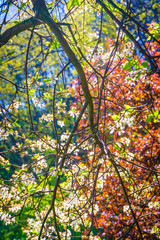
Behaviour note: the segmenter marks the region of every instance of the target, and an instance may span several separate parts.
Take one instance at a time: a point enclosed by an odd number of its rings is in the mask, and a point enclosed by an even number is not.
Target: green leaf
[[[123,70],[130,70],[131,66],[132,66],[130,61],[129,61],[125,63],[123,67]]]
[[[44,98],[45,100],[52,99],[53,99],[53,97],[50,93],[46,92],[45,94],[44,92]]]
[[[113,115],[111,116],[113,120],[118,121],[120,118],[121,117],[117,115]]]
[[[148,61],[145,61],[141,63],[141,67],[142,66],[145,68],[149,68]]]
[[[134,111],[134,109],[130,106],[125,104],[124,106],[127,110],[127,112],[133,113]]]
[[[126,109],[130,109],[131,107],[130,106],[125,104],[124,106]]]
[[[128,40],[129,38],[127,34],[124,35],[124,40]]]
[[[153,117],[153,115],[149,115],[149,116],[146,120],[147,123],[150,123],[152,121]]]
[[[60,176],[62,176],[62,171],[60,169],[58,172],[59,177]]]
[[[156,112],[154,112],[154,116],[157,118],[159,114],[159,110],[156,110]]]
[[[113,147],[117,150],[120,150],[119,144],[118,146],[117,144]]]
[[[13,124],[19,128],[22,127],[16,122]]]
[[[70,0],[68,3],[68,8],[69,10],[72,6],[76,6],[76,5],[80,6],[80,2],[81,4],[80,0]]]
[[[52,47],[53,50],[60,47],[61,46],[59,42],[54,38],[53,40]]]
[[[36,90],[35,89],[31,89],[30,91],[29,89],[29,96],[33,96]]]
[[[50,3],[48,3],[48,7],[50,8],[54,7],[55,2],[54,1]]]
[[[19,8],[20,10],[27,5],[25,4],[27,3],[22,3]]]
[[[138,80],[139,78],[142,74],[143,73],[139,73],[136,77],[135,79]]]
[[[16,52],[14,51],[10,51],[12,52],[8,52],[7,55],[8,56],[12,55]]]
[[[18,24],[22,21],[17,20],[14,20],[13,23]]]
[[[46,78],[42,80],[45,82],[50,82],[51,80],[51,78]]]
[[[15,120],[14,125],[18,127],[18,128],[22,127],[17,123],[18,119],[16,119],[16,122]]]
[[[33,184],[29,184],[28,187],[28,191],[33,188]]]

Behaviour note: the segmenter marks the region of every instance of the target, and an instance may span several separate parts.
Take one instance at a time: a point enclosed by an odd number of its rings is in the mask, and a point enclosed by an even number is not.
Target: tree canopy
[[[109,240],[130,239],[160,239],[160,233],[160,120],[160,47],[159,0],[98,0],[94,1],[66,0],[49,1],[41,0],[1,0],[0,5],[1,18],[0,37],[0,77],[1,81],[0,90],[0,189],[0,231],[1,239],[7,240],[12,239],[68,239],[85,239],[92,240],[105,239]]]

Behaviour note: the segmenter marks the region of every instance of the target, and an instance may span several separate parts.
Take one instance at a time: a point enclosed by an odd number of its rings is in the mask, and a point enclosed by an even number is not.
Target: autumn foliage
[[[90,63],[90,67],[86,68],[86,73],[92,97],[94,101],[95,116],[94,117],[95,125],[100,136],[111,153],[117,164],[120,174],[125,186],[130,203],[143,235],[145,239],[159,239],[159,220],[160,214],[159,195],[158,191],[159,183],[159,179],[158,175],[160,170],[159,164],[160,158],[160,123],[160,79],[157,73],[151,74],[146,60],[137,55],[132,58],[129,56],[132,51],[132,43],[121,42],[117,52],[109,62],[107,70],[103,68],[103,64],[114,49],[114,42],[110,39],[106,39],[106,51],[98,56]],[[103,238],[112,239],[122,236],[126,239],[140,239],[139,233],[123,192],[121,184],[112,164],[107,158],[101,159],[99,147],[86,148],[84,164],[94,172],[100,162],[100,173],[101,185],[97,184],[93,199],[94,205],[92,213],[88,213],[88,221],[93,220],[94,227],[98,230],[97,235]],[[73,80],[71,90],[77,100],[74,104],[74,109],[81,102],[83,98],[81,90],[79,87],[78,80]],[[159,54],[159,45],[156,43],[146,43],[149,52],[157,58],[157,63],[160,67]],[[87,118],[84,117],[79,127],[79,138],[76,140],[78,145],[83,139],[83,134],[87,134]],[[90,193],[88,187],[83,187],[83,195]],[[77,161],[81,161],[79,155],[77,155]],[[86,183],[90,179],[86,177]],[[85,229],[85,235],[89,230]]]

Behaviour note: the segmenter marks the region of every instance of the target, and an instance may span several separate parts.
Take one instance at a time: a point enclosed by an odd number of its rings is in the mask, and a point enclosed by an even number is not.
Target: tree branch
[[[88,86],[85,74],[83,69],[79,61],[70,47],[68,43],[64,37],[61,31],[58,27],[58,24],[54,21],[50,15],[46,6],[44,0],[32,0],[32,1],[34,8],[35,13],[38,14],[38,18],[48,25],[61,45],[64,50],[70,61],[73,65],[77,71],[77,72],[79,75],[81,82],[82,88],[84,95],[85,98],[88,104],[89,118],[89,124],[93,134],[94,130],[93,111],[93,104],[92,99]]]
[[[0,36],[0,48],[7,43],[10,39],[16,35],[17,35],[22,32],[29,29],[30,28],[34,26],[36,20],[36,26],[42,24],[43,22],[39,20],[34,17],[32,17],[28,19],[23,21],[20,23],[19,23],[8,29],[1,35]]]
[[[3,46],[11,39],[15,36],[24,31],[30,29],[28,28],[32,28],[34,25],[37,26],[43,24],[43,21],[40,20],[35,17],[31,17],[31,18],[25,20],[19,23],[8,29],[4,32],[2,33],[4,34],[0,35],[0,49]],[[57,25],[63,25],[70,26],[70,24],[68,23],[57,23]],[[36,20],[36,25],[35,23]]]
[[[55,204],[57,190],[60,180],[61,175],[57,175],[57,178],[55,184],[52,198],[50,207],[47,212],[43,220],[43,223],[42,223],[38,239],[39,240],[41,239],[42,232],[47,219],[51,211],[53,210],[54,219],[55,227],[57,234],[59,240],[60,238],[57,223],[55,212],[55,208],[54,204]],[[87,107],[87,103],[85,100],[85,102],[78,117],[70,134],[65,147],[64,154],[60,163],[59,171],[61,171],[64,165],[64,163],[66,158],[67,152],[73,136],[76,130],[81,119],[83,114],[85,111]]]
[[[134,37],[126,28],[126,27],[122,25],[120,21],[115,16],[106,6],[101,0],[96,0],[96,1],[105,11],[112,19],[122,30],[130,39],[135,45],[148,61],[150,63],[151,67],[151,70],[152,68],[153,72],[155,72],[159,73],[160,70],[157,65],[155,61],[153,60],[152,59],[141,46],[139,43]]]
[[[157,40],[148,30],[149,29],[147,29],[141,24],[133,17],[129,14],[125,12],[122,8],[118,7],[112,0],[108,0],[108,1],[113,7],[118,9],[122,14],[123,16],[127,17],[132,21],[145,32],[155,41],[160,44],[160,41]]]

